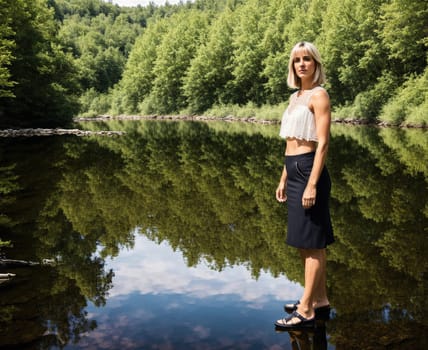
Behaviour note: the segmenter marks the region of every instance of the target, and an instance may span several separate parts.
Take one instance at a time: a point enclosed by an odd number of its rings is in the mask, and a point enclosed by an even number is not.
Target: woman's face
[[[316,67],[316,63],[311,55],[304,49],[303,49],[296,52],[293,59],[293,66],[296,74],[300,79],[305,80],[309,80],[311,81],[315,72]]]

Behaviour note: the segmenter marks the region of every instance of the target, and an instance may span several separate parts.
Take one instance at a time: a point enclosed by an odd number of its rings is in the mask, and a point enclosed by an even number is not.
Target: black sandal
[[[331,309],[330,305],[326,305],[315,308],[314,307],[315,317],[318,320],[329,320],[330,318],[330,313]]]
[[[294,303],[289,303],[284,305],[284,310],[285,312],[290,314],[297,310],[297,308],[300,303],[300,301],[299,300]]]
[[[282,329],[292,329],[307,328],[311,328],[315,327],[315,317],[313,317],[309,319],[304,317],[296,311],[293,311],[289,318],[284,318],[275,322],[275,326]],[[292,318],[297,318],[301,321],[294,323],[290,324],[288,323]]]
[[[330,313],[331,308],[330,305],[325,305],[315,308],[314,309],[315,313],[315,317],[317,317],[326,318]],[[294,303],[289,303],[284,305],[284,311],[289,314],[290,314],[297,310],[298,306],[301,302],[299,300]]]

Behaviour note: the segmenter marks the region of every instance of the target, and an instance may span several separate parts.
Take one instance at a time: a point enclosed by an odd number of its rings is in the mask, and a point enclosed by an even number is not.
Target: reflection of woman
[[[301,350],[327,350],[327,344],[326,329],[324,325],[318,325],[315,329],[309,331],[307,330],[289,330],[290,340],[292,349]]]
[[[280,136],[286,139],[285,163],[280,181],[276,191],[276,197],[279,202],[287,201],[288,215],[287,243],[299,249],[300,254],[304,263],[305,279],[304,294],[297,303],[285,305],[286,311],[292,314],[288,317],[277,321],[276,326],[287,329],[299,327],[312,327],[315,323],[315,315],[319,312],[329,311],[329,303],[326,291],[326,247],[334,241],[328,204],[331,184],[329,175],[325,165],[329,142],[330,125],[331,117],[329,97],[325,89],[319,85],[325,82],[325,77],[318,50],[313,44],[306,42],[300,42],[292,49],[289,63],[288,86],[300,89],[291,95],[289,105],[283,116],[280,132]]]

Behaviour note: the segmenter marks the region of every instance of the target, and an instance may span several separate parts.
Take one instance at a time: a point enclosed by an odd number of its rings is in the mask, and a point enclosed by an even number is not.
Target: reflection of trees
[[[397,135],[393,150],[383,142],[383,138],[393,133],[410,133],[403,130],[382,130],[366,128],[357,128],[352,131],[344,129],[334,137],[337,146],[332,153],[335,159],[347,157],[347,162],[332,161],[336,187],[333,196],[348,204],[347,230],[337,230],[341,240],[352,238],[359,241],[365,240],[375,244],[371,247],[361,244],[359,250],[368,258],[373,255],[397,272],[401,272],[410,276],[416,281],[421,281],[428,268],[428,261],[422,258],[426,247],[426,237],[427,215],[426,206],[428,173],[423,171],[421,166],[413,163],[417,160],[407,158],[408,148],[412,147],[419,156],[417,163],[427,163],[419,149],[426,143],[422,136],[417,144],[409,145],[404,137]],[[357,256],[352,266],[364,266],[366,261]],[[400,140],[405,140],[401,148],[396,144]],[[346,199],[341,193],[348,193]],[[379,254],[386,259],[379,259]],[[416,171],[416,167],[422,170]]]
[[[97,323],[88,320],[84,310],[88,299],[97,305],[102,305],[111,286],[112,272],[104,270],[104,260],[94,255],[97,238],[95,234],[87,239],[83,239],[82,235],[70,226],[57,202],[60,193],[55,186],[61,178],[61,166],[65,164],[61,139],[23,140],[15,144],[1,143],[5,151],[0,167],[11,173],[9,179],[11,191],[7,191],[8,197],[0,202],[0,211],[5,219],[1,221],[1,238],[12,241],[13,247],[4,251],[3,256],[35,261],[41,261],[45,258],[56,259],[56,264],[49,266],[34,266],[30,268],[7,269],[18,276],[0,286],[0,328],[2,332],[0,339],[0,346],[25,348],[48,348],[53,345],[63,346],[70,342],[79,341],[79,335],[94,328]],[[14,167],[7,165],[15,163]]]
[[[336,345],[336,349],[385,349],[402,350],[425,349],[427,344],[426,334],[427,326],[417,322],[405,311],[401,310],[391,310],[388,306],[380,309],[370,310],[365,309],[351,314],[345,314],[329,322],[328,327],[329,332],[332,336],[330,341]]]
[[[117,139],[101,140],[117,150],[118,144],[121,152],[127,155],[121,177],[131,193],[138,196],[132,203],[140,208],[138,225],[154,239],[159,240],[167,239],[174,248],[182,250],[190,266],[205,258],[216,270],[230,264],[250,264],[252,271],[257,275],[261,269],[270,269],[276,273],[283,271],[282,267],[285,249],[278,247],[278,240],[283,240],[283,222],[277,219],[285,214],[279,205],[272,200],[272,189],[277,181],[272,176],[273,172],[279,173],[281,166],[274,157],[283,145],[273,143],[256,134],[249,137],[240,133],[212,132],[206,124],[196,123],[173,124],[169,123],[145,123],[141,130],[128,130],[128,139]],[[265,255],[270,250],[270,256]]]
[[[393,344],[401,335],[402,347],[408,339],[410,348],[421,334],[426,334],[427,323],[424,315],[428,309],[425,296],[427,288],[426,276],[428,264],[424,256],[427,246],[426,234],[427,220],[426,202],[427,194],[427,173],[420,164],[416,165],[414,155],[408,148],[414,149],[414,153],[419,154],[418,162],[426,163],[426,155],[420,151],[425,143],[424,138],[415,137],[420,131],[406,130],[382,130],[371,128],[337,128],[334,133],[330,168],[334,178],[333,207],[333,215],[339,244],[331,247],[333,266],[330,274],[333,296],[333,302],[342,316],[337,321],[334,342],[346,344],[345,348],[362,348],[356,345],[361,341],[359,334],[377,334],[376,339],[382,336]],[[388,303],[389,327],[377,322],[380,317],[373,312],[385,313],[385,303]],[[415,333],[414,328],[407,326],[410,320],[423,322],[416,327],[419,331]],[[393,147],[389,146],[390,135],[395,135]],[[402,329],[402,335],[393,334],[392,329]],[[363,329],[372,329],[368,333],[357,331]],[[409,144],[408,138],[413,139],[413,144]],[[419,332],[422,327],[426,332]]]
[[[410,173],[411,175],[420,174],[424,175],[426,179],[428,176],[428,163],[426,160],[426,155],[428,154],[427,131],[420,129],[421,130],[393,129],[388,128],[379,130],[379,134],[382,140],[405,167],[404,169],[405,173]]]
[[[190,267],[203,260],[219,271],[228,265],[245,264],[256,277],[263,270],[269,270],[275,275],[286,274],[290,279],[301,281],[301,267],[295,251],[284,245],[286,208],[274,201],[274,192],[282,166],[283,142],[273,133],[260,127],[244,125],[245,133],[234,124],[227,127],[204,123],[130,122],[123,124],[119,122],[113,128],[126,128],[126,136],[118,138],[62,139],[63,148],[51,139],[32,150],[33,158],[12,169],[12,183],[35,192],[30,196],[20,196],[6,214],[15,224],[13,232],[15,258],[36,259],[55,256],[60,263],[51,268],[55,277],[48,281],[42,290],[45,295],[60,295],[71,303],[60,310],[63,323],[85,324],[84,307],[86,298],[102,306],[111,282],[111,273],[104,270],[102,257],[116,255],[121,246],[132,247],[135,227],[155,241],[167,240],[173,248],[181,250]],[[417,337],[407,325],[412,318],[419,328],[425,329],[427,260],[423,257],[426,250],[427,178],[424,134],[413,130],[408,131],[387,129],[334,127],[328,166],[333,179],[331,208],[337,242],[329,249],[329,285],[332,303],[339,314],[332,322],[332,340],[339,346],[346,338],[350,345],[359,338],[358,328],[349,326],[354,318],[368,324],[379,319],[388,302],[388,322],[402,331],[404,339]],[[369,344],[379,331],[393,343],[398,341],[384,325],[365,329]],[[18,149],[9,159],[20,159]],[[67,318],[67,306],[75,316]],[[415,153],[419,155],[419,164],[415,164]],[[55,318],[47,315],[44,320]]]
[[[69,342],[77,342],[81,333],[86,332],[96,327],[96,322],[87,320],[84,309],[86,301],[79,288],[73,280],[62,275],[50,267],[34,267],[30,269],[19,269],[15,271],[18,277],[14,279],[6,286],[0,289],[1,298],[0,305],[2,312],[0,316],[0,328],[2,332],[0,347],[5,346],[19,345],[19,349],[32,349],[36,346],[41,349],[48,348],[53,345],[63,346]]]

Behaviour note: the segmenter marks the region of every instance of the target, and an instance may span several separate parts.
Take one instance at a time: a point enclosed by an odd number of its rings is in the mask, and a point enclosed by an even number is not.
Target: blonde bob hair
[[[303,50],[307,52],[314,60],[316,65],[313,79],[313,83],[320,85],[325,83],[326,79],[324,69],[321,62],[321,57],[319,52],[317,48],[313,44],[308,42],[303,41],[296,44],[291,51],[290,55],[289,64],[289,71],[287,81],[288,86],[291,88],[301,88],[301,79],[297,75],[294,68],[294,59],[297,53],[298,52]]]

